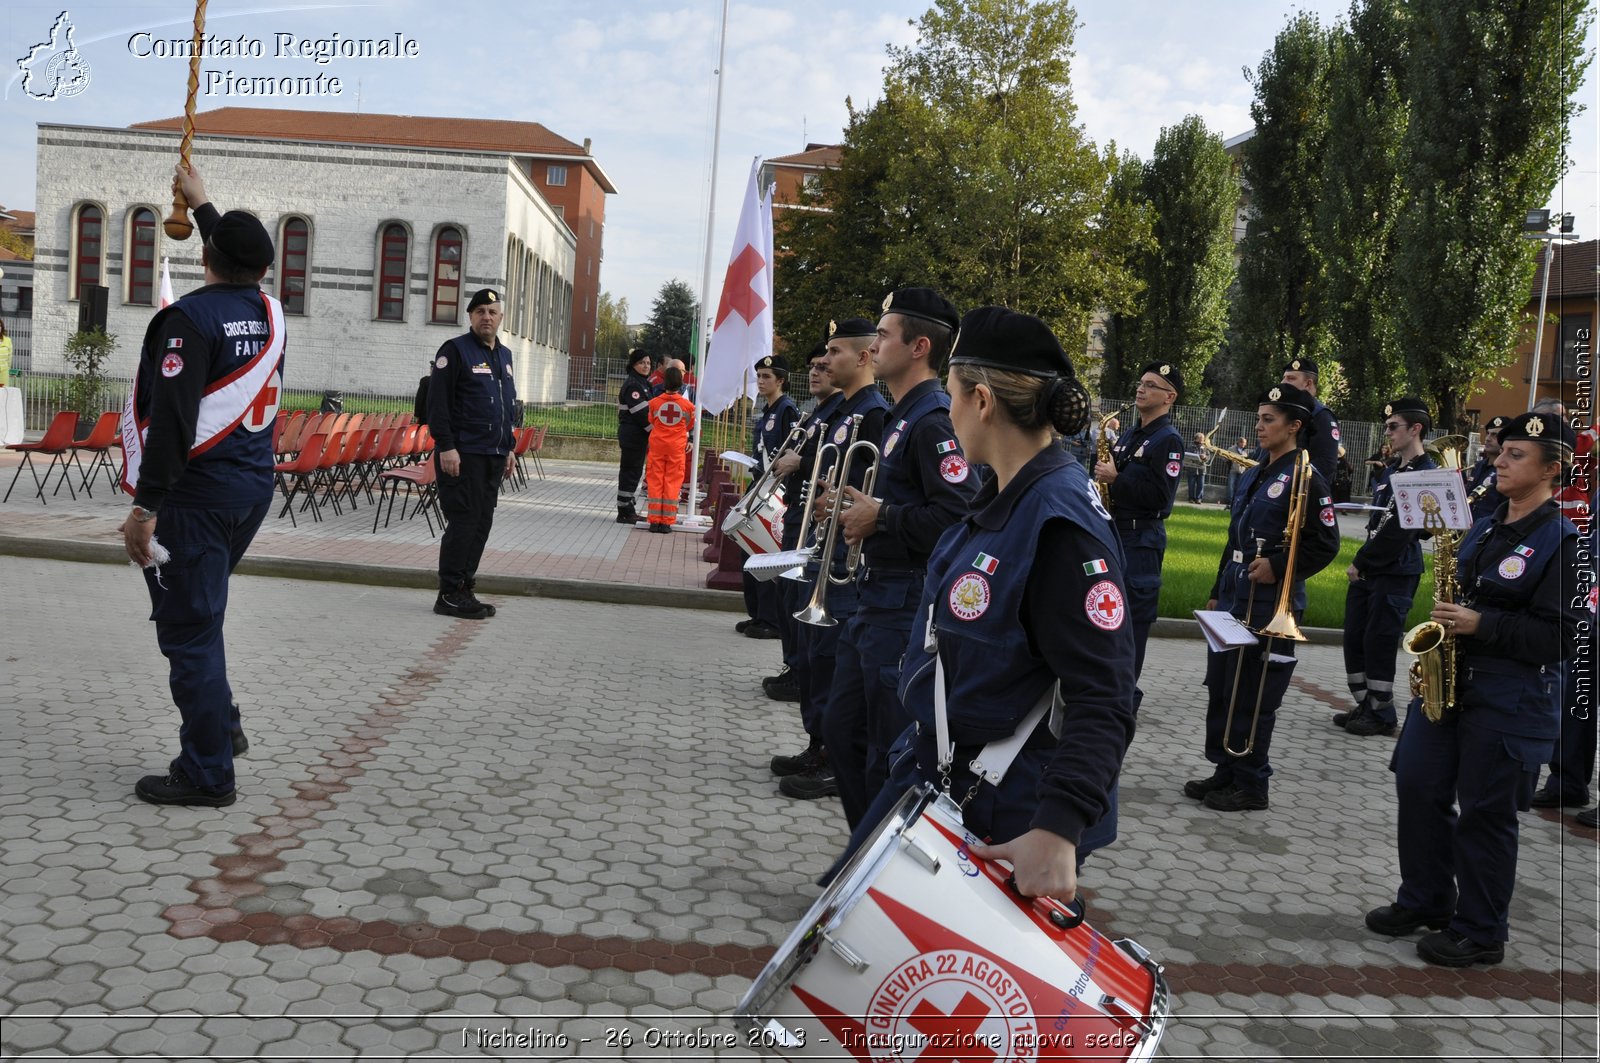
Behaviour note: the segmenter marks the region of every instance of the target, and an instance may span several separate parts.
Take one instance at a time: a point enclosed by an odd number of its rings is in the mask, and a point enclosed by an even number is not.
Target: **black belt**
[[[862,579],[863,583],[869,581],[875,576],[904,578],[913,580],[925,578],[925,568],[905,568],[875,565],[869,565],[864,568]]]
[[[1115,524],[1119,529],[1136,530],[1142,527],[1148,527],[1153,524],[1161,523],[1165,518],[1158,516],[1141,516],[1143,517],[1131,518],[1119,517],[1114,520]]]

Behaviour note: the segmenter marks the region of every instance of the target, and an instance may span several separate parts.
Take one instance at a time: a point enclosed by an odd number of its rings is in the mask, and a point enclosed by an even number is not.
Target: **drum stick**
[[[189,171],[191,146],[194,132],[194,116],[198,90],[205,15],[207,0],[197,0],[194,22],[193,47],[191,51],[184,118],[184,130],[180,148],[180,161],[184,170]],[[164,232],[170,238],[181,241],[189,237],[194,229],[188,214],[188,204],[179,184],[174,181],[172,213],[163,223]]]

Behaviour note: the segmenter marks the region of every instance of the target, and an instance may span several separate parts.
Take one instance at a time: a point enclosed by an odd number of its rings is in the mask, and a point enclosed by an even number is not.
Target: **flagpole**
[[[711,260],[716,209],[716,198],[727,28],[728,0],[723,0],[720,31],[710,181],[700,303],[701,323],[696,361],[697,379],[703,376],[710,333],[709,308],[709,289],[711,281]],[[700,390],[696,390],[696,417],[691,458],[687,522],[697,523],[697,498],[700,452],[705,416]]]

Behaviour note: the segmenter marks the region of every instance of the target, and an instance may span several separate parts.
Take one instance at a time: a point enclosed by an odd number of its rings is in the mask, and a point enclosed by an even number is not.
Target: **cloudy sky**
[[[630,302],[631,318],[642,321],[661,283],[676,277],[700,287],[710,183],[719,0],[373,0],[360,4],[281,4],[212,0],[206,29],[218,37],[260,39],[263,58],[206,58],[204,69],[243,77],[330,74],[343,82],[341,95],[279,99],[227,95],[224,86],[201,96],[199,107],[264,106],[537,121],[575,142],[592,137],[594,153],[619,189],[609,204],[602,286]],[[879,95],[886,45],[913,43],[912,21],[929,1],[733,0],[730,7],[712,273],[719,285],[751,160],[840,139],[847,96],[861,107]],[[1080,0],[1073,78],[1079,116],[1091,140],[1148,155],[1161,128],[1194,113],[1225,138],[1247,130],[1250,93],[1241,68],[1256,65],[1291,11],[1303,8],[1330,22],[1346,10],[1345,0]],[[163,3],[6,0],[0,7],[0,78],[0,205],[28,209],[35,204],[34,137],[37,122],[119,126],[183,113],[187,60],[135,53],[157,50],[148,42],[187,37],[193,10],[188,0]],[[76,29],[75,43],[90,67],[89,85],[72,98],[33,100],[22,91],[15,62],[46,37],[64,5]],[[1596,80],[1592,74],[1578,94],[1588,109],[1572,128],[1572,168],[1550,204],[1576,214],[1578,232],[1591,236],[1600,226]],[[401,35],[418,43],[416,58],[312,61],[272,56],[279,32],[298,38],[374,38]]]

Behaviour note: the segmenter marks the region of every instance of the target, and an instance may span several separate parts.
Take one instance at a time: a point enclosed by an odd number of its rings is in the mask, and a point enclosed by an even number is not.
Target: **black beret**
[[[828,326],[827,339],[840,338],[855,338],[876,337],[876,324],[863,317],[852,317],[837,321],[830,321]]]
[[[1309,358],[1302,357],[1293,359],[1283,367],[1282,372],[1300,372],[1314,375],[1318,374],[1317,362]]]
[[[962,318],[949,360],[951,365],[970,364],[1046,377],[1075,377],[1071,362],[1055,335],[1041,319],[997,306],[987,306],[970,311]]]
[[[812,362],[826,355],[827,345],[825,341],[818,341],[808,353],[805,360],[808,366]]]
[[[1502,415],[1493,418],[1484,426],[1483,431],[1498,433],[1502,431],[1508,422],[1508,418]]]
[[[1157,361],[1147,364],[1140,371],[1141,377],[1145,374],[1153,374],[1159,376],[1176,391],[1182,391],[1181,377],[1178,366],[1174,363]]]
[[[468,313],[482,305],[497,305],[502,302],[501,298],[495,290],[486,287],[474,293],[468,303],[467,308]]]
[[[788,371],[784,360],[773,355],[769,355],[757,361],[753,367],[757,370],[765,369],[773,372],[781,378],[786,376]]]
[[[961,316],[957,308],[934,289],[925,287],[911,287],[893,292],[884,299],[881,309],[883,313],[895,313],[934,322],[954,330],[960,326]]]
[[[1297,419],[1308,422],[1312,415],[1315,399],[1307,392],[1290,384],[1280,383],[1269,388],[1258,397],[1257,405],[1273,405],[1281,408]],[[1312,371],[1303,369],[1298,371]]]
[[[231,210],[222,215],[212,229],[207,242],[228,259],[248,269],[263,269],[271,265],[275,257],[272,240],[260,220],[245,211]]]
[[[1431,414],[1425,404],[1421,399],[1413,397],[1402,397],[1387,403],[1383,409],[1383,414],[1386,418],[1395,414],[1407,414],[1427,418],[1431,423]]]
[[[1570,451],[1575,447],[1576,437],[1572,429],[1561,416],[1547,413],[1525,413],[1510,420],[1500,432],[1500,440],[1502,444],[1515,440],[1526,440],[1545,443],[1556,443]]]

